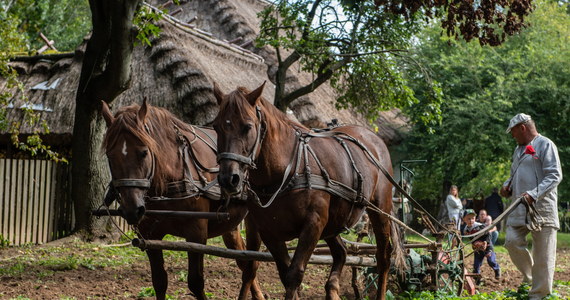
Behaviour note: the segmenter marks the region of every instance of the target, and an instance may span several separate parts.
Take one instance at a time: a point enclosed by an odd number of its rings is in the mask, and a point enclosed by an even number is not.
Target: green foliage
[[[418,107],[427,107],[422,112],[422,121],[437,120],[441,96],[436,85],[429,94],[433,97],[420,102],[408,86],[399,66],[399,58],[409,45],[414,33],[418,32],[423,22],[415,13],[407,18],[401,14],[393,13],[388,10],[378,13],[378,8],[373,1],[362,1],[357,4],[346,2],[343,7],[336,1],[309,1],[305,0],[289,1],[283,0],[269,6],[259,14],[261,21],[261,32],[256,42],[257,47],[268,45],[276,49],[279,65],[275,103],[277,107],[284,108],[297,97],[309,92],[328,80],[336,89],[340,97],[336,103],[338,108],[353,108],[371,120],[376,120],[379,111],[397,107],[409,107],[414,104]],[[294,62],[298,62],[302,70],[312,73],[314,77],[309,91],[294,91],[287,93],[279,86],[286,80],[281,73],[290,68]]]
[[[537,10],[529,19],[532,26],[519,35],[511,37],[500,47],[482,47],[477,44],[453,40],[440,35],[440,29],[434,26],[418,36],[418,45],[414,53],[413,60],[428,68],[420,71],[408,67],[406,75],[417,97],[421,100],[430,88],[424,84],[426,77],[440,84],[445,101],[442,107],[442,122],[434,126],[427,126],[423,123],[417,123],[400,151],[415,159],[427,159],[428,163],[415,167],[416,174],[414,192],[423,198],[438,199],[447,192],[442,189],[442,185],[453,183],[461,188],[460,197],[472,197],[481,190],[488,196],[492,187],[498,187],[508,178],[511,156],[515,143],[505,130],[510,118],[521,111],[533,116],[541,133],[550,138],[558,145],[563,168],[570,157],[570,137],[566,134],[570,121],[570,22],[564,5],[544,1],[539,3]],[[561,199],[568,193],[570,182],[564,180],[558,189]],[[431,130],[435,134],[427,134]]]
[[[133,20],[133,24],[137,30],[137,41],[147,46],[151,46],[150,38],[158,36],[161,31],[159,27],[155,25],[155,22],[161,19],[163,13],[166,13],[166,11],[156,11],[146,6],[141,6],[137,11]]]
[[[31,299],[25,296],[20,295],[15,298],[11,298],[11,300],[13,299],[22,300],[27,300]]]
[[[153,287],[142,287],[138,295],[138,297],[152,297],[156,296],[156,293]]]
[[[18,19],[11,15],[7,15],[4,11],[0,10],[0,75],[6,82],[6,88],[0,91],[0,131],[6,131],[10,127],[6,118],[6,109],[12,96],[12,89],[16,88],[22,90],[23,86],[17,79],[17,73],[15,70],[8,66],[8,60],[12,57],[14,52],[18,51],[24,47],[25,43],[23,35],[19,33],[17,29]]]
[[[156,295],[156,293],[153,287],[142,287],[138,295],[139,298],[146,297],[155,297]],[[174,299],[173,297],[167,294],[166,295],[165,299]]]
[[[6,267],[0,268],[0,276],[9,276],[11,277],[16,276],[24,272],[25,270],[25,264],[20,262],[12,264],[10,266]]]
[[[10,242],[7,238],[6,240],[2,234],[0,234],[0,249],[3,248],[5,248],[9,246],[10,244]]]
[[[424,291],[422,292],[404,292],[399,294],[395,299],[402,300],[458,300],[462,299],[483,300],[521,300],[528,299],[528,293],[530,289],[529,285],[523,283],[519,288],[502,292],[482,293],[471,296],[459,296],[452,294],[439,291],[435,292]],[[558,293],[554,292],[543,299],[551,300],[559,300],[563,299]]]
[[[18,20],[18,30],[26,36],[26,45],[18,51],[36,50],[46,44],[40,39],[39,34],[41,32],[56,43],[53,45],[60,51],[67,51],[74,50],[80,43],[91,27],[90,23],[91,19],[88,0],[16,0],[10,2],[11,6],[8,7],[8,15]]]
[[[69,255],[64,257],[58,257],[48,258],[40,262],[40,265],[45,266],[51,270],[56,271],[72,270],[77,269],[80,265],[78,257],[73,255]]]

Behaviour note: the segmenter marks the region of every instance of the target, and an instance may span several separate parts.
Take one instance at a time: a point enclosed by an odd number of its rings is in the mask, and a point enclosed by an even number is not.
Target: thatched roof
[[[270,81],[276,60],[270,49],[253,49],[251,45],[244,45],[256,54],[226,41],[241,38],[242,43],[255,39],[258,24],[257,13],[267,2],[258,0],[204,0],[183,2],[183,13],[176,15],[182,22],[167,18],[159,24],[163,31],[150,47],[137,46],[134,51],[132,68],[133,76],[130,88],[119,96],[113,103],[113,107],[142,102],[144,96],[151,104],[167,108],[189,123],[206,124],[212,121],[218,111],[212,92],[212,82],[217,82],[222,90],[227,92],[241,85],[252,89],[267,81],[264,97],[272,101],[275,91]],[[47,122],[52,132],[68,136],[72,131],[76,93],[83,54],[84,44],[68,57],[43,57],[29,58],[25,61],[14,61],[10,64],[20,73],[19,79],[25,84],[28,97]],[[334,107],[335,92],[329,85],[323,85],[310,95],[298,100],[291,107],[297,119],[309,126],[321,126],[335,118],[344,123],[366,124],[362,119],[347,111],[337,111]],[[397,131],[390,127],[384,127],[380,133],[389,144],[398,140]],[[16,101],[8,116],[10,120],[19,121],[23,118],[19,107],[23,104]],[[311,74],[297,73],[290,75],[288,79],[301,85],[309,81]],[[394,114],[382,114],[381,117],[389,123],[400,126],[406,123]],[[196,16],[195,30],[182,24]],[[4,89],[5,83],[0,77],[0,90]],[[22,133],[31,132],[30,128],[23,127]]]

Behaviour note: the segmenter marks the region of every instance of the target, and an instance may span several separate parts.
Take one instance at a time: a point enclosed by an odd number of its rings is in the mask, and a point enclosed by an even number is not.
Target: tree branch
[[[294,100],[300,97],[310,93],[316,89],[321,85],[326,82],[331,78],[335,71],[348,64],[352,59],[348,57],[340,61],[339,61],[333,65],[317,75],[317,78],[310,83],[302,87],[295,90],[281,98],[280,102],[276,105],[279,109],[286,108]],[[329,64],[332,62],[330,61],[325,64]],[[325,68],[320,68],[321,70]]]

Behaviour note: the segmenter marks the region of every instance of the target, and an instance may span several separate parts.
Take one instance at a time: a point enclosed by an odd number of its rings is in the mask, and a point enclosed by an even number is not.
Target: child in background
[[[492,224],[492,217],[489,215],[485,209],[481,209],[479,212],[479,217],[477,221],[485,225],[485,227]],[[496,226],[494,226],[490,231],[489,229],[489,233],[491,236],[491,241],[493,245],[494,246],[495,246],[498,239],[499,232],[498,231]]]
[[[491,241],[491,237],[489,233],[485,233],[485,234],[472,243],[474,254],[473,272],[480,275],[480,269],[483,263],[483,259],[486,258],[489,265],[494,270],[496,279],[500,279],[501,274],[499,265],[496,261],[496,256]],[[478,222],[476,222],[476,215],[475,211],[471,209],[466,209],[463,219],[466,225],[463,229],[462,234],[467,235],[473,234],[485,228],[485,225]]]

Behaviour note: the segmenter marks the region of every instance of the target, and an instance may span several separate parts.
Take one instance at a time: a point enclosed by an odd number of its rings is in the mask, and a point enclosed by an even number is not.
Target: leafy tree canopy
[[[336,1],[328,0],[281,0],[267,7],[260,15],[262,22],[258,46],[270,45],[277,50],[278,65],[274,81],[276,85],[275,105],[283,110],[295,99],[311,92],[329,79],[341,96],[337,103],[340,108],[353,107],[370,119],[375,119],[378,110],[396,107],[415,107],[415,111],[409,110],[413,119],[426,123],[439,121],[441,98],[440,88],[435,82],[427,80],[430,89],[425,89],[420,98],[411,90],[402,74],[402,57],[407,56],[406,50],[415,42],[414,35],[431,19],[439,19],[447,35],[468,40],[476,39],[482,44],[499,45],[506,35],[514,34],[524,27],[524,18],[531,10],[530,1],[517,0],[513,1],[491,0],[480,2],[458,1],[412,1],[390,0],[363,1],[353,0]],[[302,69],[314,73],[314,80],[305,86],[299,87],[286,86],[287,72],[294,63],[300,63]]]
[[[80,44],[83,38],[91,28],[89,4],[87,0],[12,0],[0,4],[0,9],[5,16],[9,16],[17,26],[17,30],[23,34],[26,38],[26,43],[17,50],[26,52],[39,49],[45,44],[39,37],[40,32],[55,41],[55,47],[60,51],[72,51]]]
[[[570,157],[570,136],[566,133],[570,122],[570,19],[567,12],[568,4],[560,4],[548,1],[539,1],[537,9],[529,18],[531,26],[520,34],[509,38],[504,44],[498,47],[481,47],[477,44],[454,40],[440,35],[440,29],[434,26],[424,31],[418,38],[418,46],[412,57],[430,71],[421,72],[409,67],[406,77],[410,80],[413,89],[419,99],[430,88],[420,79],[427,76],[440,83],[445,100],[442,106],[442,123],[434,128],[436,134],[426,134],[427,126],[417,122],[400,151],[412,158],[428,160],[428,164],[416,167],[417,178],[414,192],[424,198],[439,199],[442,192],[442,183],[455,184],[462,188],[462,196],[474,196],[481,188],[487,195],[493,187],[499,187],[508,178],[511,156],[516,143],[505,130],[510,118],[521,111],[534,116],[540,133],[550,138],[557,144],[564,172],[566,162]],[[569,192],[570,181],[563,181],[559,189],[561,200]]]

